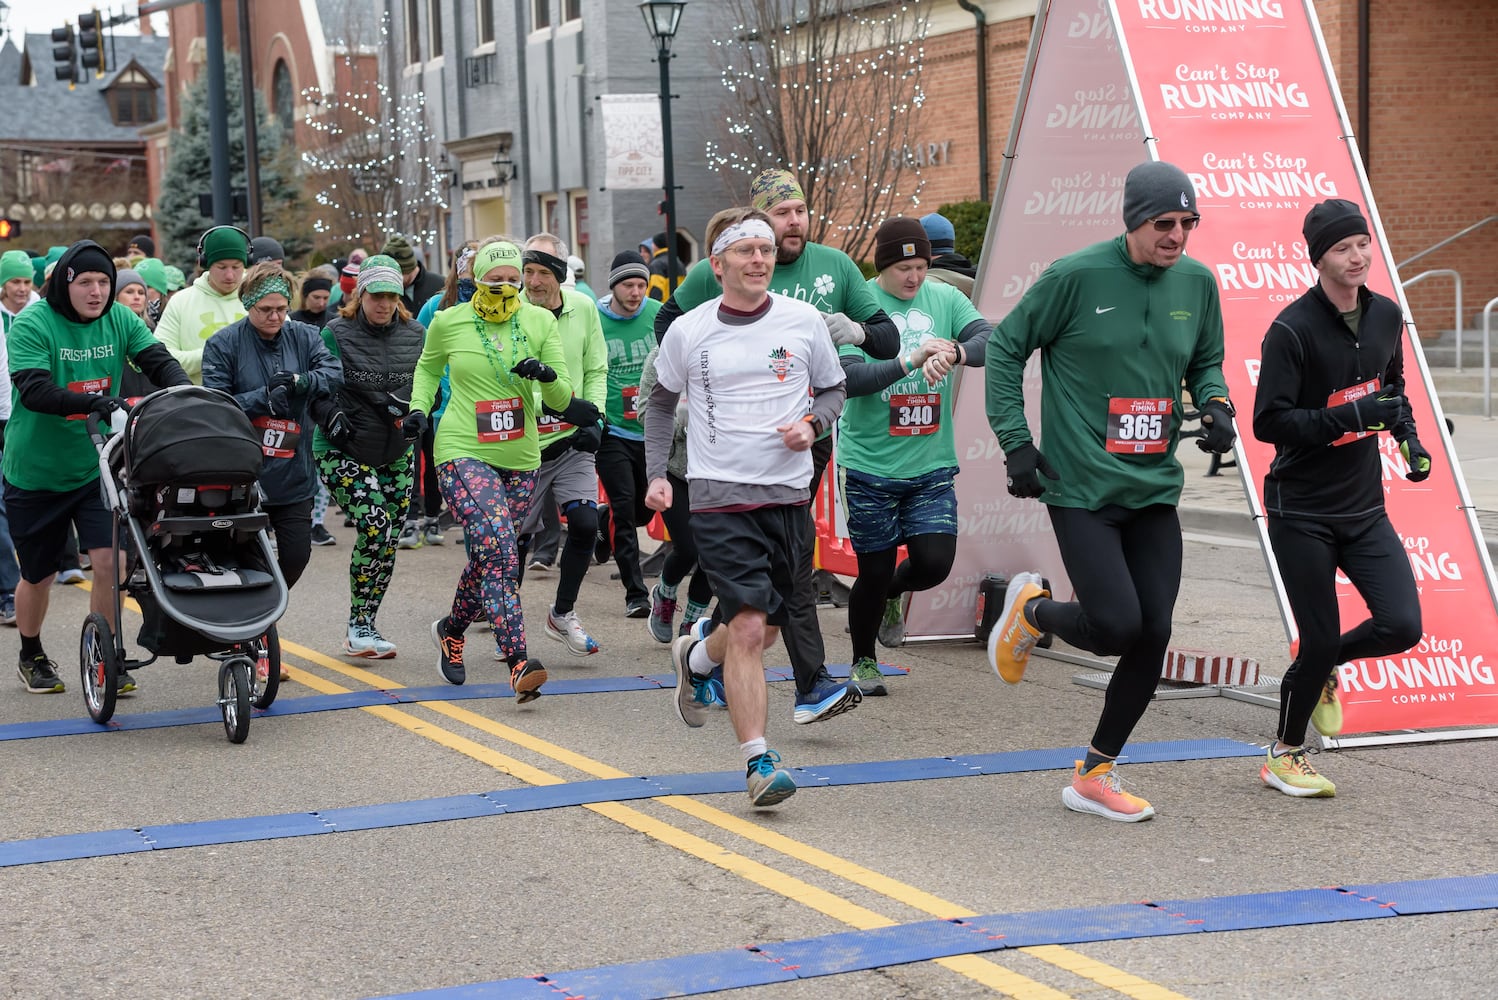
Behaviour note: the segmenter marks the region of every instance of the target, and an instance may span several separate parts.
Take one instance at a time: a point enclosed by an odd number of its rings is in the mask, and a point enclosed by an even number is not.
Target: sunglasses
[[[1167,219],[1159,218],[1145,220],[1159,233],[1170,233],[1178,224],[1186,233],[1194,230],[1201,221],[1201,216],[1193,215],[1178,219]]]

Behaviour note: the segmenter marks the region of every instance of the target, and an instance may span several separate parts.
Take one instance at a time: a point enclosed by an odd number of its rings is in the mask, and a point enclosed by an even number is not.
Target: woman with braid
[[[400,271],[392,258],[376,254],[362,263],[353,293],[321,333],[328,348],[343,364],[344,382],[335,394],[318,407],[318,430],[314,447],[321,478],[339,505],[353,519],[355,535],[350,563],[350,607],[344,652],[353,657],[384,659],[396,656],[396,646],[379,633],[375,620],[393,574],[398,535],[410,503],[413,474],[413,452],[400,427],[408,408],[415,366],[424,345],[424,332],[403,303]]]

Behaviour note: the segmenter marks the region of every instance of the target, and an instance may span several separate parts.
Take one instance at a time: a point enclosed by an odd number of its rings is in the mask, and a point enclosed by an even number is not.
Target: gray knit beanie
[[[1162,161],[1150,161],[1138,165],[1129,171],[1125,181],[1122,209],[1126,230],[1132,232],[1147,220],[1168,212],[1186,211],[1197,215],[1196,194],[1189,178],[1180,168]]]

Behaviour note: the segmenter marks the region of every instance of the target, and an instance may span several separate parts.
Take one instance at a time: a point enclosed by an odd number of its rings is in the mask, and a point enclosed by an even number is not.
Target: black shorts
[[[36,491],[21,489],[8,482],[4,483],[4,499],[21,576],[27,583],[40,584],[57,572],[70,526],[76,526],[80,550],[85,552],[110,547],[113,543],[113,522],[102,496],[100,483],[96,480],[69,492]]]
[[[721,608],[723,621],[731,621],[744,607],[765,611],[770,625],[784,625],[788,619],[786,603],[793,590],[796,566],[802,561],[806,505],[778,505],[737,512],[694,511],[691,515],[692,535],[697,542],[699,567],[707,576]]]

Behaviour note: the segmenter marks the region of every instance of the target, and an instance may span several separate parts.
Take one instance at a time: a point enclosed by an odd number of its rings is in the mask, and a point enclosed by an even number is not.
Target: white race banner
[[[658,96],[653,94],[615,94],[600,96],[605,153],[605,163],[603,185],[606,189],[664,189],[663,151]]]

